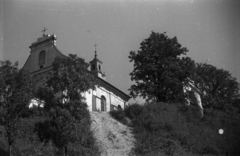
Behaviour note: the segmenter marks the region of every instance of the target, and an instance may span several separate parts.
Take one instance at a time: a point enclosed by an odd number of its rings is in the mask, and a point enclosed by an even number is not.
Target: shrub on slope
[[[205,115],[204,119],[200,119],[197,108],[193,106],[186,106],[178,104],[156,103],[151,103],[140,106],[142,105],[133,104],[126,108],[122,114],[132,120],[132,124],[136,140],[135,151],[137,155],[202,155],[213,155],[240,154],[240,149],[237,148],[240,143],[240,133],[239,131],[240,127],[239,122],[240,120],[238,115],[228,115],[223,112],[211,110],[205,110]],[[221,128],[225,132],[221,135],[217,132]]]
[[[34,131],[34,124],[40,121],[42,121],[45,119],[43,117],[31,116],[30,118],[26,118],[22,119],[20,124],[19,127],[21,133],[17,139],[13,146],[13,155],[16,156],[29,156],[33,155],[40,156],[53,156],[57,155],[60,156],[62,155],[62,151],[57,149],[53,146],[52,142],[46,143],[42,143]],[[89,156],[96,156],[100,155],[98,148],[95,142],[95,139],[90,128],[90,116],[88,111],[88,114],[85,119],[82,120],[81,125],[80,123],[77,130],[76,130],[79,135],[81,135],[81,142],[70,144],[69,148],[69,152],[68,155],[71,156],[81,155],[82,156],[86,155]],[[0,126],[0,156],[6,156],[9,154],[5,151],[7,150],[7,146],[3,133],[2,133],[4,130],[2,126]]]

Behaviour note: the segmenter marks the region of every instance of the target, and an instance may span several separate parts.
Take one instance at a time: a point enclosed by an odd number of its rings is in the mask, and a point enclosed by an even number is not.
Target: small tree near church
[[[196,71],[195,84],[199,89],[202,93],[202,100],[206,108],[210,108],[217,109],[223,111],[230,112],[239,110],[239,108],[236,102],[239,98],[239,84],[236,79],[236,78],[233,77],[229,71],[223,69],[219,69],[212,65],[204,63],[197,63],[196,66]]]
[[[8,60],[6,61],[0,61],[0,125],[4,125],[3,126],[5,130],[5,135],[7,142],[9,146],[9,156],[13,155],[12,154],[12,146],[16,138],[19,134],[19,127],[20,120],[23,114],[27,111],[28,111],[28,106],[29,102],[32,97],[32,88],[33,88],[31,79],[30,75],[26,72],[17,68],[18,64],[17,62],[13,64],[9,61]]]
[[[90,115],[83,97],[81,93],[87,92],[90,89],[95,89],[96,81],[95,77],[90,73],[87,69],[89,65],[82,59],[74,55],[70,54],[68,58],[57,58],[52,65],[53,67],[52,72],[47,76],[42,84],[39,88],[37,92],[37,98],[45,102],[44,109],[45,121],[37,123],[35,126],[35,130],[37,133],[41,141],[47,142],[52,141],[53,145],[54,145],[61,150],[64,150],[64,155],[67,155],[69,152],[68,148],[71,143],[75,143],[82,147],[83,149],[92,148],[87,146],[94,145],[88,142],[93,140],[93,139],[89,130],[90,122]]]
[[[149,38],[142,41],[140,45],[140,50],[136,51],[131,51],[129,56],[130,62],[133,62],[134,69],[130,74],[132,82],[133,80],[136,83],[132,85],[130,89],[130,96],[135,97],[140,96],[148,100],[153,100],[167,102],[172,101],[178,101],[183,99],[182,82],[193,73],[194,69],[194,61],[187,57],[180,57],[188,52],[187,47],[182,47],[182,45],[178,42],[177,37],[171,38],[168,37],[165,32],[160,34],[158,33],[152,32]]]

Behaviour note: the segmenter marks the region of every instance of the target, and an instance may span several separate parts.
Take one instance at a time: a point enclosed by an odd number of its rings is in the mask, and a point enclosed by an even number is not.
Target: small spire
[[[44,29],[40,32],[43,32],[43,36],[45,36],[45,33],[47,29],[44,27]]]
[[[95,45],[95,58],[97,58],[97,52],[96,48],[97,44],[95,43],[94,47]]]

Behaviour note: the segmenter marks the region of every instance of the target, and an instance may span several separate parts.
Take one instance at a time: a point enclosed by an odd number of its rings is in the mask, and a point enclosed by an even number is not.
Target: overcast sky
[[[188,56],[198,62],[205,62],[229,71],[235,77],[240,81],[240,0],[148,0],[144,1],[130,0],[47,0],[0,0],[0,60],[4,60],[8,59],[19,62],[19,67],[22,67],[30,53],[29,46],[39,38],[44,27],[48,29],[46,34],[56,34],[57,38],[57,46],[63,54],[72,53],[84,58],[87,63],[92,60],[94,56],[94,43],[98,44],[97,49],[98,58],[103,62],[102,70],[106,73],[107,81],[128,94],[128,90],[133,82],[131,82],[129,74],[133,69],[133,64],[129,62],[128,56],[130,51],[136,51],[140,48],[140,43],[150,35],[151,31],[162,33],[166,32],[169,37],[177,36],[179,42],[182,46],[187,47],[189,51]]]

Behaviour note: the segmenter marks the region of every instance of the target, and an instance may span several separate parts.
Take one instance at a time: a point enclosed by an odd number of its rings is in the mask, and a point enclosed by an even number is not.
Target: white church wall
[[[92,111],[92,90],[90,90],[86,92],[85,93],[86,102],[88,106],[88,110],[91,111]]]
[[[116,110],[119,104],[123,110],[125,105],[124,106],[125,101],[120,98],[120,97],[116,95],[112,92],[103,87],[96,87],[96,89],[94,90],[90,90],[83,94],[86,99],[86,102],[88,106],[89,111],[92,111],[93,109],[92,102],[93,104],[93,95],[96,96],[96,107],[97,111],[101,111],[101,96],[104,96],[106,99],[106,108],[105,108],[107,112],[111,110],[112,109]]]
[[[116,107],[118,107],[119,104],[123,110],[124,108],[124,101],[119,97],[112,93],[111,95],[112,103],[110,103]]]
[[[97,96],[96,101],[96,105],[97,111],[101,111],[101,101]]]
[[[96,90],[98,90],[98,96],[101,100],[101,96],[104,96],[106,100],[106,109],[105,107],[106,111],[110,111],[110,104],[111,102],[109,97],[109,93],[105,88],[101,87],[100,87]]]
[[[113,106],[116,107],[119,105],[123,108],[124,108],[124,102],[120,97],[116,96],[113,92],[109,91],[103,87],[99,87],[101,88],[98,88],[98,92],[100,99],[102,95],[105,96],[106,100],[107,106],[106,110],[109,111],[110,111],[111,107],[111,105],[115,105]]]

